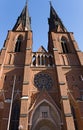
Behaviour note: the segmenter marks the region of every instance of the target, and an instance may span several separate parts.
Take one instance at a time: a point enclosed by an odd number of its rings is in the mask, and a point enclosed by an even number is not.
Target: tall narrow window
[[[45,56],[41,55],[41,65],[44,65],[44,57]]]
[[[53,58],[50,54],[49,59],[49,63],[51,67],[53,64]]]
[[[38,55],[38,65],[40,65],[40,55]]]
[[[63,36],[61,40],[61,44],[63,52],[64,53],[68,53],[69,51],[68,50],[67,41]]]
[[[47,118],[48,116],[48,112],[42,112],[42,118]]]
[[[73,106],[71,106],[71,109],[74,121],[75,129],[78,130],[78,124],[77,123],[76,114],[75,110]]]
[[[8,80],[7,79],[7,75],[4,75],[4,81]]]
[[[11,60],[12,56],[10,53],[9,58],[9,64],[11,64]]]
[[[33,55],[32,60],[33,65],[35,66],[36,64],[36,57],[37,56]]]
[[[10,130],[18,130],[19,122],[20,109],[20,105],[19,102],[16,102],[13,106],[12,112],[11,121]]]
[[[23,36],[21,35],[19,36],[18,37],[16,42],[15,51],[16,52],[20,52],[21,50],[21,46],[23,38]]]
[[[48,59],[46,54],[45,57],[45,63],[46,67],[48,64],[48,60],[46,59]]]

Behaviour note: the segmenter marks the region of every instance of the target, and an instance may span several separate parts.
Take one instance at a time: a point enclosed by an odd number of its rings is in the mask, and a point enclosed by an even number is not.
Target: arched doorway
[[[30,124],[31,124],[30,130],[60,130],[61,126],[60,128],[61,119],[60,118],[60,114],[57,109],[55,105],[52,104],[48,101],[44,99],[43,101],[42,101],[38,104],[36,106],[31,114]]]
[[[34,127],[33,130],[57,130],[57,128],[56,124],[53,124],[55,123],[48,119],[42,119],[41,121],[40,119]]]

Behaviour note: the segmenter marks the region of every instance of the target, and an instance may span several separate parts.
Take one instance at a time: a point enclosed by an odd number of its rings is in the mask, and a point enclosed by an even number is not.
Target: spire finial
[[[26,0],[26,7],[28,3],[28,0]]]
[[[52,2],[50,1],[49,0],[50,6],[51,7],[52,6]]]

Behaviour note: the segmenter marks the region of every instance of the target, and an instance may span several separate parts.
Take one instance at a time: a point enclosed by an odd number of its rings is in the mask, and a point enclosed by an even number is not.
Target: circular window
[[[38,73],[40,74],[36,74],[34,78],[34,82],[35,86],[42,89],[43,88],[50,89],[53,85],[52,79],[48,74],[42,73]]]

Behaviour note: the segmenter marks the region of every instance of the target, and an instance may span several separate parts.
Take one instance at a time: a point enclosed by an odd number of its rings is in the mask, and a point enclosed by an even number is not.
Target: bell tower
[[[50,16],[48,20],[49,27],[48,38],[48,51],[42,46],[34,53],[32,49],[33,39],[31,27],[31,18],[29,17],[28,4],[26,1],[26,3],[12,30],[8,31],[8,34],[3,47],[0,54],[0,130],[82,130],[83,128],[83,70],[83,53],[79,49],[73,35],[73,32],[68,32],[55,10],[50,1]]]
[[[4,129],[5,130],[17,130],[19,126],[19,122],[21,117],[20,110],[21,112],[21,107],[24,107],[21,98],[26,95],[27,95],[26,90],[27,89],[25,85],[26,83],[26,73],[27,73],[28,73],[28,69],[30,65],[32,56],[31,57],[32,49],[32,37],[31,24],[31,20],[29,16],[28,9],[28,5],[26,1],[26,4],[17,20],[15,25],[12,30],[8,31],[8,34],[3,47],[1,51],[0,58],[0,130]],[[26,72],[26,68],[27,70],[27,72]]]
[[[73,35],[73,32],[68,32],[58,15],[54,9],[51,3],[50,4],[50,17],[48,20],[49,25],[48,42],[48,52],[49,52],[53,55],[54,59],[54,63],[56,71],[57,74],[56,74],[58,81],[58,87],[60,96],[61,112],[62,110],[65,116],[66,125],[66,129],[79,130],[83,129],[82,128],[82,126],[81,113],[82,113],[81,108],[83,107],[82,98],[82,88],[83,87],[79,86],[83,84],[82,79],[82,77],[80,81],[79,79],[82,75],[81,75],[83,70],[82,69],[83,64],[82,53],[79,49]],[[77,76],[78,78],[76,78]],[[80,105],[81,103],[81,107]],[[70,125],[69,123],[70,121]],[[77,119],[78,118],[80,119]]]

